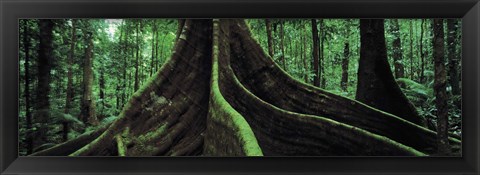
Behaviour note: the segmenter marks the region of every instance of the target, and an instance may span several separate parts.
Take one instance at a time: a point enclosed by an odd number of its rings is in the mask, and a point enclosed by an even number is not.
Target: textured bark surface
[[[97,117],[95,111],[95,102],[92,95],[93,81],[93,67],[92,69],[93,63],[93,38],[89,32],[85,32],[86,36],[86,40],[87,48],[85,49],[85,53],[83,71],[83,84],[82,82],[83,90],[83,94],[81,102],[81,112],[80,117],[83,122],[84,123],[92,125],[97,125],[98,123]]]
[[[433,39],[434,53],[434,68],[435,76],[434,85],[435,99],[435,103],[437,110],[437,121],[438,143],[438,153],[442,155],[446,155],[450,154],[450,146],[448,140],[448,108],[447,104],[446,81],[446,75],[444,49],[445,49],[444,42],[444,27],[442,19],[434,19],[433,24],[433,29],[434,35]]]
[[[187,155],[224,156],[271,156],[294,155],[314,156],[318,155],[379,156],[391,155],[398,156],[423,156],[436,149],[436,133],[395,116],[378,110],[356,101],[329,93],[315,87],[298,82],[287,75],[271,58],[252,37],[246,23],[242,20],[185,20],[170,60],[143,86],[135,93],[114,122],[98,130],[32,155],[65,155],[78,156],[97,155],[130,156],[158,156],[162,155],[179,156]],[[452,144],[459,144],[459,140],[451,139]]]
[[[345,42],[344,47],[344,54],[342,60],[342,75],[341,82],[340,84],[343,91],[347,91],[348,83],[348,79],[349,55],[350,54],[349,47],[349,43],[347,42]]]
[[[265,19],[265,21],[267,36],[268,52],[271,58],[272,57],[273,59],[274,55],[274,49],[272,31],[272,24],[270,19]]]
[[[384,33],[384,20],[378,19],[362,19],[360,22],[361,43],[356,96],[356,100],[363,102],[373,107],[390,113],[409,121],[419,125],[424,125],[424,120],[418,113],[413,105],[403,93],[394,78],[387,59],[386,47]]]

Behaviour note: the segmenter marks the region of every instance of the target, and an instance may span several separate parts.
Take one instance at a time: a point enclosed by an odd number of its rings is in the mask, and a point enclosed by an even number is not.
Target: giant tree
[[[391,113],[416,124],[424,125],[424,121],[419,115],[412,103],[405,96],[396,82],[394,78],[387,59],[387,55],[384,32],[384,20],[380,19],[361,19],[360,21],[361,45],[357,84],[356,99],[378,109]]]
[[[271,58],[253,38],[248,26],[243,20],[209,20],[189,19],[184,21],[171,57],[153,77],[135,92],[116,119],[78,137],[32,155],[67,155],[76,156],[99,155],[127,156],[192,155],[239,156],[284,155],[390,155],[421,156],[432,153],[437,148],[435,132],[391,114],[376,109],[361,102],[337,95],[298,81],[287,74]],[[460,141],[454,138],[448,138],[452,145],[459,145]]]

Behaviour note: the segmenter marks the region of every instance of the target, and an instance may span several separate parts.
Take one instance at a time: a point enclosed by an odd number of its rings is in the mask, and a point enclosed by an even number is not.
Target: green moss
[[[246,156],[263,156],[262,150],[258,144],[257,140],[250,126],[247,122],[223,97],[220,91],[218,82],[219,76],[219,67],[218,63],[219,51],[219,41],[218,37],[219,33],[219,20],[217,19],[213,21],[214,29],[213,50],[212,69],[211,88],[210,99],[212,103],[211,109],[213,110],[213,115],[211,115],[211,119],[219,121],[227,125],[228,128],[232,129],[235,134],[234,137],[236,137],[241,144],[243,151]]]

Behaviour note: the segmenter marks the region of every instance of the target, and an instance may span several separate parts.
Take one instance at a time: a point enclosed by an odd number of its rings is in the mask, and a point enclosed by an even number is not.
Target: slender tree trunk
[[[410,56],[409,54],[410,60],[410,79],[413,80],[414,80],[414,75],[413,58],[413,27],[412,20],[409,21],[409,22],[410,44]]]
[[[93,72],[92,68],[93,64],[93,39],[92,32],[91,34],[89,30],[85,32],[86,37],[86,41],[87,47],[85,50],[84,68],[83,85],[83,94],[81,108],[81,117],[82,121],[86,124],[93,125],[97,125],[98,123],[97,117],[95,113],[95,103],[94,98],[92,94],[93,80]]]
[[[345,92],[347,92],[348,84],[348,76],[349,62],[350,50],[349,45],[350,26],[350,22],[348,19],[345,24],[345,28],[346,28],[344,35],[345,35],[344,48],[344,53],[342,61],[342,76],[340,86],[341,84],[341,89]]]
[[[420,82],[423,83],[424,83],[425,79],[424,81],[425,63],[423,49],[423,41],[424,31],[424,27],[425,19],[421,19],[421,23],[420,38],[420,45],[419,47],[420,51],[421,65],[420,78]]]
[[[120,38],[121,42],[123,40],[122,39],[122,34],[124,37],[123,42],[121,44],[123,49],[122,49],[123,65],[123,75],[122,92],[122,103],[121,107],[124,108],[122,107],[126,104],[127,88],[127,77],[128,59],[129,55],[128,54],[128,50],[129,48],[127,44],[128,42],[127,37],[128,35],[129,37],[128,32],[122,31]],[[126,34],[123,34],[124,32]]]
[[[267,35],[268,50],[269,54],[273,59],[274,55],[274,51],[273,49],[274,45],[273,42],[274,44],[272,33],[272,27],[271,20],[269,19],[265,19],[265,20]]]
[[[282,53],[281,60],[282,66],[285,71],[287,71],[286,66],[285,54],[285,50],[284,45],[285,47],[284,36],[285,38],[284,29],[284,20],[280,20],[280,36],[281,42],[280,46],[281,52]]]
[[[457,24],[458,26],[458,20],[456,19],[448,19],[447,22],[448,33],[447,36],[448,49],[449,71],[448,70],[449,83],[452,88],[452,94],[455,95],[460,95],[461,89],[460,91],[459,80],[459,74],[458,69],[459,55],[456,51],[456,43],[457,39],[456,39],[458,31]]]
[[[348,91],[347,90],[348,84],[348,74],[349,56],[349,45],[348,41],[345,42],[344,51],[344,56],[342,60],[342,70],[341,87],[344,92]]]
[[[140,50],[139,41],[139,30],[140,26],[139,23],[141,22],[137,22],[136,25],[136,51],[135,60],[136,58],[135,65],[135,70],[134,91],[137,91],[139,87],[139,64],[140,58],[139,60],[140,55],[139,54]]]
[[[393,44],[392,42],[393,53],[394,69],[395,77],[396,79],[405,77],[404,76],[403,56],[402,50],[401,37],[400,29],[398,21],[398,19],[392,19],[391,29],[391,33],[394,35]],[[401,87],[405,87],[405,84],[401,83],[399,84]]]
[[[319,58],[319,80],[320,87],[324,89],[326,88],[325,69],[325,62],[326,62],[324,50],[326,35],[326,33],[323,19],[321,19],[319,20],[320,26],[320,32],[319,41],[320,45]]]
[[[52,20],[42,19],[38,23],[40,32],[39,41],[38,60],[37,65],[38,85],[37,89],[36,96],[37,101],[36,106],[35,123],[38,123],[40,127],[38,129],[34,135],[33,148],[37,147],[43,144],[47,143],[47,136],[46,134],[48,130],[49,112],[50,107],[49,96],[51,88],[50,87],[51,77],[50,73],[52,66],[53,59],[52,55],[53,49],[53,31],[54,23]]]
[[[358,75],[356,99],[369,105],[376,108],[398,116],[415,124],[424,125],[424,121],[417,113],[416,109],[403,93],[394,78],[387,59],[384,31],[384,20],[377,19],[365,20],[360,20],[361,45]]]
[[[23,20],[24,22],[23,41],[25,57],[24,70],[25,68],[25,87],[24,91],[25,95],[25,99],[26,121],[26,137],[27,151],[27,155],[31,154],[33,151],[33,139],[31,131],[32,127],[32,117],[30,109],[31,107],[30,101],[31,103],[30,84],[31,84],[30,79],[30,33],[28,20]]]
[[[152,49],[151,56],[150,73],[149,76],[151,77],[154,71],[154,68],[156,64],[155,61],[156,60],[155,53],[156,47],[155,49],[156,33],[156,25],[155,21],[153,21],[152,26],[152,41],[151,45]]]
[[[106,98],[105,91],[105,80],[104,71],[102,68],[100,71],[99,87],[100,89],[99,96],[101,100],[102,98],[101,102],[101,106],[100,115],[98,116],[98,120],[103,120],[101,119],[105,118],[104,109],[105,111],[105,96]]]
[[[444,48],[444,28],[442,19],[434,19],[433,23],[434,31],[433,43],[434,57],[434,73],[435,71],[434,89],[436,98],[435,102],[437,110],[437,123],[438,145],[438,153],[442,155],[449,155],[451,151],[448,139],[448,108],[447,104],[446,83],[446,72],[445,67]]]
[[[66,97],[64,113],[69,114],[70,113],[70,109],[72,106],[73,97],[74,93],[73,82],[73,78],[72,76],[73,72],[72,68],[75,51],[76,39],[76,25],[77,21],[76,19],[72,19],[71,39],[70,42],[70,50],[68,59],[67,74],[67,84]],[[68,141],[69,123],[67,122],[63,122],[63,141]]]
[[[309,71],[307,61],[307,42],[306,37],[307,39],[306,33],[307,35],[306,26],[303,25],[302,28],[302,39],[303,49],[301,53],[302,53],[303,57],[303,61],[304,79],[305,83],[309,83],[308,77]]]
[[[316,19],[312,19],[311,21],[312,31],[313,49],[312,47],[313,55],[313,65],[312,65],[314,73],[313,81],[313,85],[319,87],[320,87],[320,80],[319,61],[319,38],[318,34],[317,23]]]
[[[158,27],[157,25],[157,30],[155,32],[155,54],[154,52],[155,58],[155,71],[156,73],[159,69],[159,64],[161,64],[160,59],[158,55],[159,39],[158,40],[159,36],[159,32]]]

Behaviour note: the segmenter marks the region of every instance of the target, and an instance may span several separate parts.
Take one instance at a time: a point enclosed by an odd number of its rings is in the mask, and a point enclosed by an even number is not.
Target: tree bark
[[[281,42],[280,44],[281,56],[280,60],[281,59],[282,67],[286,72],[287,70],[285,56],[285,50],[284,45],[285,47],[284,36],[285,38],[284,29],[284,20],[280,20],[280,38]]]
[[[341,89],[345,92],[347,91],[348,83],[348,75],[349,57],[349,44],[347,40],[344,45],[344,53],[342,61],[342,72],[341,85]]]
[[[302,58],[303,63],[304,77],[304,81],[305,83],[309,83],[309,81],[308,76],[310,71],[307,62],[307,41],[306,37],[307,39],[306,33],[307,35],[306,27],[304,26],[302,26],[302,45],[303,45],[301,54],[303,55],[303,60]]]
[[[436,96],[435,102],[437,110],[437,123],[438,145],[438,153],[442,155],[449,155],[451,151],[450,150],[450,146],[448,140],[448,108],[447,104],[446,83],[446,72],[445,67],[444,48],[445,50],[444,41],[444,27],[442,19],[433,19],[434,35],[433,39],[434,61],[434,69],[435,75],[434,84],[435,98]]]
[[[52,67],[53,59],[52,55],[53,49],[53,31],[54,23],[52,20],[42,19],[38,21],[39,31],[40,29],[39,42],[38,59],[37,66],[38,64],[37,70],[38,82],[36,92],[36,97],[37,101],[36,106],[35,123],[39,123],[39,126],[33,137],[34,138],[33,145],[34,148],[42,145],[43,144],[47,143],[47,134],[48,128],[47,124],[49,120],[49,111],[50,107],[49,96],[51,88],[50,87],[51,77],[50,72]]]
[[[412,21],[409,21],[409,28],[410,44],[410,56],[409,54],[410,60],[410,79],[413,80],[414,80],[414,73],[413,56],[413,26]]]
[[[313,81],[313,85],[319,87],[320,87],[320,80],[319,61],[319,39],[318,34],[317,23],[316,19],[312,19],[311,21],[312,21],[311,25],[312,27],[312,31],[313,49],[312,47],[313,55],[313,65],[312,65],[314,73]]]
[[[136,23],[136,46],[135,63],[135,70],[134,87],[134,91],[137,91],[139,87],[140,82],[139,81],[139,70],[140,54],[139,56],[140,48],[140,38],[139,40],[140,31],[139,33],[140,27],[140,21],[139,21],[137,22]]]
[[[423,44],[424,28],[425,19],[421,19],[422,23],[421,21],[420,39],[420,46],[419,44],[420,52],[421,64],[420,77],[420,81],[418,82],[425,83],[425,59],[423,49]]]
[[[418,113],[413,105],[405,96],[396,82],[391,71],[387,58],[384,31],[384,20],[360,20],[361,45],[357,84],[356,99],[378,109],[388,112],[409,121],[419,125],[424,125],[424,119],[418,115]]]
[[[84,66],[83,73],[83,93],[81,105],[81,120],[86,124],[93,125],[97,125],[98,123],[97,117],[95,113],[95,100],[92,94],[93,82],[93,72],[92,68],[93,64],[93,37],[90,29],[86,29],[84,33],[85,37],[85,41],[87,46],[85,50]]]
[[[152,50],[151,55],[151,60],[149,76],[151,77],[154,71],[154,68],[156,64],[155,59],[156,61],[156,54],[155,56],[156,51],[155,53],[156,48],[155,41],[157,40],[156,36],[157,30],[156,32],[157,28],[155,21],[153,21],[152,24],[152,39],[151,46]]]
[[[272,57],[273,59],[274,55],[274,48],[273,50],[274,45],[273,42],[274,44],[272,33],[272,27],[271,20],[269,19],[265,19],[266,28],[267,34],[268,52],[271,58]]]

